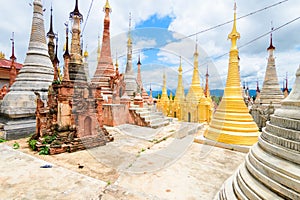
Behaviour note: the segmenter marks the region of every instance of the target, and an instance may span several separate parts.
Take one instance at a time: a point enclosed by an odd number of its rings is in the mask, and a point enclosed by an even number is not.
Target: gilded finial
[[[111,8],[108,0],[106,0],[106,3],[104,7],[104,10],[105,12],[107,8],[110,13],[112,10]]]
[[[118,53],[116,51],[116,63],[115,64],[116,70],[117,72],[119,67],[118,60]]]
[[[180,55],[180,63],[178,71],[181,73],[182,71],[182,57]]]
[[[87,49],[88,44],[86,44],[86,47],[84,52],[84,56],[86,59],[89,55]]]
[[[128,38],[128,44],[131,44],[132,43],[131,34],[131,12],[129,12],[129,25]]]
[[[237,32],[236,27],[236,8],[237,10],[236,1],[234,4],[234,16],[233,27],[231,32],[228,36],[228,39],[231,39],[232,43],[232,47],[230,48],[235,49],[237,49],[237,45],[236,43],[237,39],[241,38],[240,37],[240,34]]]

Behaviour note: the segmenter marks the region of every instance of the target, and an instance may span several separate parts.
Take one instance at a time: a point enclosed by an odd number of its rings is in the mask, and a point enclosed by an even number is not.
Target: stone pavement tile
[[[98,196],[106,185],[106,183],[72,171],[56,166],[34,157],[12,149],[4,144],[0,144],[0,180],[1,184],[0,195],[0,199],[98,199]],[[39,167],[46,164],[50,164],[53,168],[41,168]]]
[[[234,173],[235,169],[243,162],[246,154],[242,153],[195,143],[193,143],[185,153],[184,155],[177,160],[173,164],[155,172],[148,172],[136,174],[130,173],[123,173],[115,183],[115,185],[125,188],[133,193],[144,193],[148,195],[152,195],[162,199],[183,200],[181,199],[194,200],[198,199],[205,200],[209,200],[213,199],[215,195],[225,180]]]

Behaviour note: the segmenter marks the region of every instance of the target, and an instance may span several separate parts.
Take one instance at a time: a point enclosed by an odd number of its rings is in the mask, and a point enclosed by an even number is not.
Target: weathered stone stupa
[[[270,115],[274,113],[275,108],[279,108],[284,97],[279,84],[276,70],[275,63],[274,53],[275,47],[273,46],[272,37],[272,33],[270,36],[270,44],[268,48],[267,49],[269,53],[268,62],[266,70],[265,77],[263,84],[263,87],[261,93],[257,96],[255,100],[255,104],[251,106],[250,112],[258,126],[260,130],[264,127],[266,126],[266,121],[270,120]]]
[[[296,80],[291,93],[281,104],[281,108],[277,109],[271,119],[267,124],[259,138],[258,143],[253,146],[247,156],[245,161],[234,175],[226,181],[218,195],[218,199],[296,199],[300,199],[300,161],[299,157],[300,153],[300,73],[300,67],[299,67],[296,74]]]
[[[127,45],[127,62],[124,77],[124,81],[126,85],[125,88],[125,90],[128,96],[132,98],[134,97],[137,90],[137,82],[134,73],[132,65],[132,46],[131,27],[131,17],[130,15],[129,23],[129,27]]]
[[[228,37],[231,41],[232,45],[230,51],[229,60],[228,75],[225,89],[223,98],[214,115],[208,130],[204,135],[207,139],[229,144],[242,145],[253,145],[257,140],[259,132],[258,133],[258,128],[252,117],[249,113],[249,111],[244,102],[241,89],[240,82],[239,61],[238,57],[237,40],[240,36],[236,29],[236,6],[235,4],[234,19],[233,28],[231,32]]]
[[[35,115],[36,107],[34,91],[38,91],[41,95],[41,99],[46,102],[47,98],[47,93],[49,85],[53,82],[53,68],[49,56],[46,42],[43,15],[43,8],[41,0],[33,0],[33,15],[31,32],[29,45],[23,68],[20,71],[13,85],[11,86],[10,91],[3,100],[1,108],[1,114],[5,117],[4,122],[4,139],[12,139],[22,137],[35,131]]]
[[[280,106],[280,102],[282,101],[284,97],[279,84],[276,70],[274,54],[275,47],[273,45],[272,38],[272,34],[271,32],[270,39],[270,45],[267,49],[269,53],[268,61],[264,80],[263,85],[260,96],[260,103],[264,106],[268,106],[272,101],[272,103],[275,107],[279,107]]]

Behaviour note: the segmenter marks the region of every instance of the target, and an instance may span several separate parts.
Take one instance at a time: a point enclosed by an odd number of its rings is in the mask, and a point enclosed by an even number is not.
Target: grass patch
[[[0,143],[7,142],[7,140],[0,138]]]
[[[19,149],[20,147],[19,143],[17,142],[16,141],[13,145],[13,149]]]

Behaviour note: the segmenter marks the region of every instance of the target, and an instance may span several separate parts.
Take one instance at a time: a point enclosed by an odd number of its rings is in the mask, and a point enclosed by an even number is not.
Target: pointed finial
[[[271,22],[271,27],[270,40],[270,46],[266,49],[269,50],[275,50],[275,47],[273,46],[272,39],[272,34],[274,29],[272,20]]]
[[[47,32],[47,37],[53,37],[54,39],[55,35],[53,29],[53,11],[52,4],[51,2],[51,5],[50,14],[51,12],[50,17],[50,26],[48,34]]]
[[[16,60],[16,58],[14,54],[14,32],[12,32],[12,38],[10,39],[12,42],[12,54],[10,58],[12,60]]]
[[[116,50],[116,63],[115,64],[117,72],[118,70],[118,65],[119,67],[118,60],[118,52]]]
[[[179,68],[178,69],[179,73],[183,72],[182,71],[182,58],[183,57],[179,56],[180,60]]]
[[[236,0],[234,3],[234,12],[236,13],[237,8],[236,4]]]
[[[288,92],[288,72],[286,72],[286,83],[285,87]]]
[[[228,39],[231,39],[232,43],[232,47],[230,48],[235,49],[237,49],[237,45],[236,43],[237,39],[241,38],[240,37],[240,35],[237,31],[236,26],[236,8],[237,10],[236,1],[234,4],[234,16],[233,27],[231,32],[228,36]]]
[[[131,12],[129,12],[129,31],[131,31],[131,23],[132,17],[131,16]]]
[[[84,52],[84,56],[86,59],[89,55],[87,49],[88,44],[86,44],[86,47]]]
[[[196,41],[195,52],[198,52],[198,34],[196,34]]]
[[[141,65],[140,58],[140,53],[139,55],[137,65]]]
[[[208,68],[208,64],[207,66],[206,77],[209,77]]]
[[[59,63],[58,56],[58,33],[54,35],[56,35],[56,47],[54,61],[56,61],[58,63]]]
[[[103,9],[105,13],[106,9],[107,10],[110,12],[113,10],[111,8],[108,0],[106,0],[106,3]]]
[[[74,16],[78,16],[80,19],[81,22],[83,18],[83,17],[79,10],[78,5],[78,0],[75,1],[75,6],[74,11],[70,13],[70,18],[71,20]]]
[[[68,36],[69,31],[68,24],[69,22],[68,21],[65,23],[64,24],[66,27],[66,48],[65,52],[63,56],[65,58],[71,56],[69,55],[69,51]]]
[[[259,85],[259,81],[257,79],[256,84],[257,82],[257,87],[256,92],[260,92]]]

